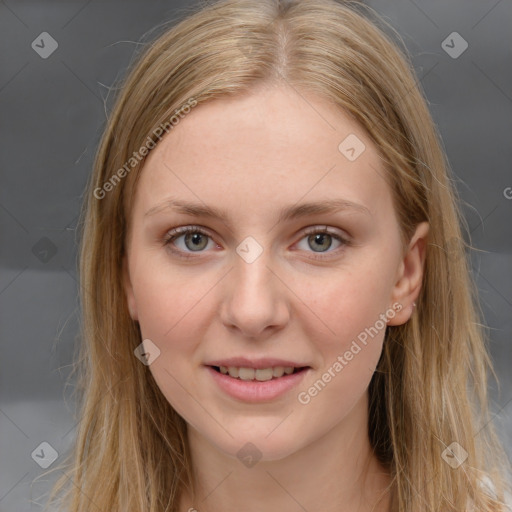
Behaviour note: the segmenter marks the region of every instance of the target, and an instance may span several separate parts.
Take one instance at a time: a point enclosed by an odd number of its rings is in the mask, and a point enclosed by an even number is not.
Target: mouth
[[[219,366],[211,365],[210,367],[218,373],[232,378],[237,380],[263,382],[274,380],[282,379],[295,374],[303,372],[309,369],[309,366],[296,367],[288,366],[276,366],[264,368],[259,368],[228,366]]]
[[[212,361],[204,366],[211,378],[215,388],[240,402],[249,403],[271,403],[275,400],[288,397],[289,393],[301,383],[313,369],[311,366],[290,366],[291,360],[286,367],[279,361],[265,360],[251,361],[232,358],[230,366],[220,365],[221,361]],[[234,366],[236,364],[245,364],[246,366]],[[254,366],[247,366],[249,363]]]

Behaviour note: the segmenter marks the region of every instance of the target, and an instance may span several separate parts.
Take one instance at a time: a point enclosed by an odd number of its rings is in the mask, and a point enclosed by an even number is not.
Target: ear
[[[138,317],[136,303],[130,278],[129,271],[128,263],[126,255],[124,254],[122,264],[123,284],[125,291],[127,303],[129,311],[131,317],[133,321],[138,321]]]
[[[388,325],[400,325],[406,323],[411,316],[414,310],[414,303],[420,293],[422,284],[429,226],[428,222],[423,222],[418,224],[409,244],[408,248],[398,268],[396,281],[392,291],[392,304],[399,303],[402,307],[393,318],[388,320]]]

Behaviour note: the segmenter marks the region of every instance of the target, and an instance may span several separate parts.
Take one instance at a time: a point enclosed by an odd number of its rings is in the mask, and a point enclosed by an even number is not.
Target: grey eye
[[[331,247],[332,243],[332,236],[326,233],[317,233],[308,236],[308,243],[311,248],[317,252],[323,252]],[[320,251],[316,251],[314,246],[320,247]]]
[[[208,236],[202,233],[197,232],[195,233],[188,233],[182,236],[184,237],[184,241],[186,248],[192,251],[200,251],[207,247],[208,241]]]

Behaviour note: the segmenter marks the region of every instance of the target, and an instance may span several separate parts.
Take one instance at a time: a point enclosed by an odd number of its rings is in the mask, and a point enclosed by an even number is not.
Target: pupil
[[[192,240],[193,246],[194,247],[189,247],[189,249],[193,250],[198,249],[202,249],[207,245],[204,243],[207,237],[204,237],[203,244],[201,244],[201,238],[204,236],[200,233],[194,233],[190,234],[190,232],[186,237],[186,242]],[[187,246],[188,247],[188,243]]]
[[[319,243],[321,246],[323,241],[324,243],[324,247],[323,249],[325,250],[329,248],[331,244],[330,237],[331,239],[330,235],[326,234],[319,233],[311,236],[310,237],[310,242],[312,238],[313,239],[315,243]],[[325,242],[328,238],[330,242],[325,245]]]
[[[312,241],[316,244],[320,245],[322,250],[327,250],[331,245],[330,235],[326,234],[319,233],[310,236],[309,239],[310,243]],[[197,249],[203,249],[205,246],[205,239],[203,239],[203,243],[201,245],[201,240],[204,236],[200,233],[194,233],[186,235],[186,242],[192,240],[193,246]]]

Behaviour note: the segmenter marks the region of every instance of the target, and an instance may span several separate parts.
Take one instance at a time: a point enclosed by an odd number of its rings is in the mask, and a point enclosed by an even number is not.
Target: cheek
[[[391,289],[389,282],[389,276],[385,273],[383,268],[375,268],[371,271],[369,265],[359,271],[355,269],[334,272],[322,279],[315,279],[314,285],[309,282],[297,283],[298,296],[304,299],[304,307],[303,325],[309,332],[311,340],[319,339],[320,333],[323,347],[317,347],[332,358],[332,354],[348,349],[352,340],[359,338],[364,340],[366,330],[373,328],[378,320],[377,329],[384,332],[386,326],[378,319],[388,308]]]
[[[387,291],[384,279],[379,281],[373,273],[367,272],[363,274],[345,274],[337,279],[331,279],[324,287],[316,288],[317,292],[309,295],[311,308],[322,321],[323,328],[320,335],[318,328],[318,320],[308,328],[308,337],[315,346],[316,352],[321,354],[321,364],[314,374],[297,391],[298,414],[305,418],[310,417],[316,418],[316,425],[327,431],[344,419],[362,398],[366,391],[379,360],[386,331]]]
[[[341,292],[334,288],[319,296],[316,301],[319,314],[329,329],[328,334],[320,335],[311,329],[309,337],[316,345],[316,351],[322,355],[320,367],[315,377],[320,379],[317,389],[321,391],[325,388],[330,388],[320,401],[336,404],[345,411],[351,401],[359,398],[366,388],[379,360],[387,325],[385,316],[380,316],[386,311],[381,298],[378,294],[361,286],[346,286]]]
[[[316,415],[320,415],[328,425],[340,420],[364,394],[378,363],[386,330],[390,281],[381,259],[381,267],[365,265],[360,270],[342,271],[331,275],[328,280],[318,281],[314,287],[303,286],[300,291],[310,309],[303,317],[311,319],[301,324],[319,355],[320,366],[311,380],[302,386],[297,397],[297,402]]]
[[[297,422],[311,428],[310,437],[315,437],[329,431],[346,420],[347,427],[350,431],[349,425],[360,425],[365,419],[367,412],[366,393],[380,355],[382,344],[382,335],[374,337],[367,347],[358,342],[346,350],[340,350],[330,358],[325,367],[321,370],[308,382],[298,390],[296,401],[297,405],[295,409]],[[312,417],[315,421],[310,425]]]
[[[199,278],[174,270],[149,266],[137,268],[133,273],[132,284],[136,300],[139,323],[143,339],[149,339],[160,349],[160,355],[150,364],[149,368],[158,386],[172,406],[181,414],[191,408],[190,393],[195,394],[195,368],[200,361],[196,360],[198,356],[197,350],[205,336],[206,331],[211,322],[211,314],[217,310],[212,305],[210,300],[212,288],[218,281],[205,275]]]
[[[213,279],[209,279],[207,274],[195,279],[192,274],[183,273],[169,268],[153,268],[149,267],[135,273],[133,281],[133,288],[136,301],[139,322],[143,336],[152,339],[155,343],[165,345],[172,341],[176,346],[193,347],[195,337],[193,331],[203,325],[206,315],[205,306],[208,301],[208,294],[217,281]]]

